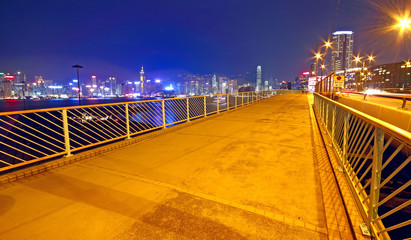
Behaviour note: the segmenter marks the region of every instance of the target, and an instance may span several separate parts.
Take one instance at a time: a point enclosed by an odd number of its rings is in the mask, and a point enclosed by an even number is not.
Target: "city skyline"
[[[2,2],[0,10],[3,20],[0,24],[0,31],[7,34],[0,44],[0,65],[3,71],[22,71],[30,73],[31,77],[43,75],[50,79],[71,80],[75,74],[71,67],[75,63],[86,67],[80,72],[86,76],[96,74],[106,76],[116,74],[118,78],[131,79],[138,75],[137,68],[142,65],[149,66],[153,72],[159,72],[159,77],[166,76],[165,72],[186,72],[201,74],[216,72],[229,75],[230,74],[250,71],[260,64],[266,74],[275,76],[282,80],[290,81],[301,72],[309,69],[311,58],[311,51],[321,38],[325,39],[331,27],[336,3],[328,1],[283,3],[261,3],[250,6],[247,1],[209,2],[181,1],[170,3],[163,1],[133,3],[129,2],[115,3],[108,1],[88,1],[84,3],[63,1],[58,4],[42,1],[34,3],[18,1]],[[356,52],[367,53],[375,51],[378,63],[395,62],[409,56],[409,47],[394,57],[387,57],[387,51],[394,51],[378,44],[378,40],[369,45],[366,39],[373,35],[373,24],[357,24],[366,19],[374,20],[378,12],[370,2],[361,2],[354,0],[348,0],[341,3],[336,23],[335,30],[350,30],[356,33]],[[305,10],[314,6],[320,14]]]

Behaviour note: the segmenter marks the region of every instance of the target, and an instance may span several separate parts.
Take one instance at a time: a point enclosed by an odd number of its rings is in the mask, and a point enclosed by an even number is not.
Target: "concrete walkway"
[[[0,191],[0,239],[203,239],[328,239],[324,207],[314,148],[309,107],[306,94],[278,96],[244,108],[151,139],[144,142],[123,148],[22,180],[6,187]]]

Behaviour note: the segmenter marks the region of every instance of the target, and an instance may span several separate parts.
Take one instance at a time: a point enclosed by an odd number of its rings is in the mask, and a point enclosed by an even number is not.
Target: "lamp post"
[[[78,93],[79,103],[79,107],[81,104],[81,97],[80,99],[81,93],[80,85],[79,74],[79,68],[83,68],[83,66],[81,66],[77,64],[72,66],[74,69],[75,67],[77,71],[77,75],[78,89]]]
[[[358,67],[358,62],[361,62],[361,57],[359,55],[353,58],[355,59],[352,61],[355,61],[355,73],[356,71],[355,78],[355,85],[358,86],[361,81],[362,83],[361,77],[358,78],[360,78],[358,82],[357,79],[358,74],[357,73],[359,72]],[[354,87],[357,88],[358,91],[358,87]]]

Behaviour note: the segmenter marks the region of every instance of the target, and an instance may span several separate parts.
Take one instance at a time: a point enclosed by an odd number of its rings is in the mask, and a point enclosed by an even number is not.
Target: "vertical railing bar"
[[[130,104],[126,103],[125,107],[126,117],[125,115],[126,119],[126,125],[127,135],[127,139],[131,139],[130,132],[129,114],[129,105]]]
[[[219,96],[217,93],[217,113],[219,113]]]
[[[189,98],[186,98],[186,107],[187,117],[187,121],[190,121],[190,115],[189,102]]]
[[[348,140],[349,126],[349,122],[350,114],[348,111],[344,116],[344,125],[343,148],[343,165],[345,166],[347,163],[347,144]]]
[[[67,109],[63,109],[62,112],[64,137],[65,143],[65,147],[66,155],[64,156],[68,157],[72,156],[71,151],[70,145],[70,141],[68,125]]]
[[[162,126],[165,130],[166,126],[165,113],[165,106],[164,101],[166,100],[162,100]]]
[[[241,106],[244,106],[244,93],[242,93],[241,102]]]
[[[374,150],[372,166],[372,174],[371,178],[370,195],[369,193],[370,199],[367,225],[370,231],[371,229],[371,223],[377,218],[378,214],[378,206],[377,206],[379,199],[379,192],[380,194],[379,188],[381,177],[381,173],[380,171],[382,163],[382,156],[383,152],[382,151],[384,144],[384,131],[381,129],[376,127],[374,134]]]
[[[206,95],[204,95],[204,117],[208,116],[207,115],[206,101]]]
[[[227,107],[227,111],[230,110],[229,99],[229,94],[226,95],[227,100],[226,98]]]

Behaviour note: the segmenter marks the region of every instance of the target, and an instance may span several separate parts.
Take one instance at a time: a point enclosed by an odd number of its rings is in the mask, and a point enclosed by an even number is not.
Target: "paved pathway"
[[[25,179],[6,187],[0,191],[0,239],[203,239],[327,239],[327,225],[314,148],[309,107],[306,94],[277,96],[261,102],[142,142]]]

